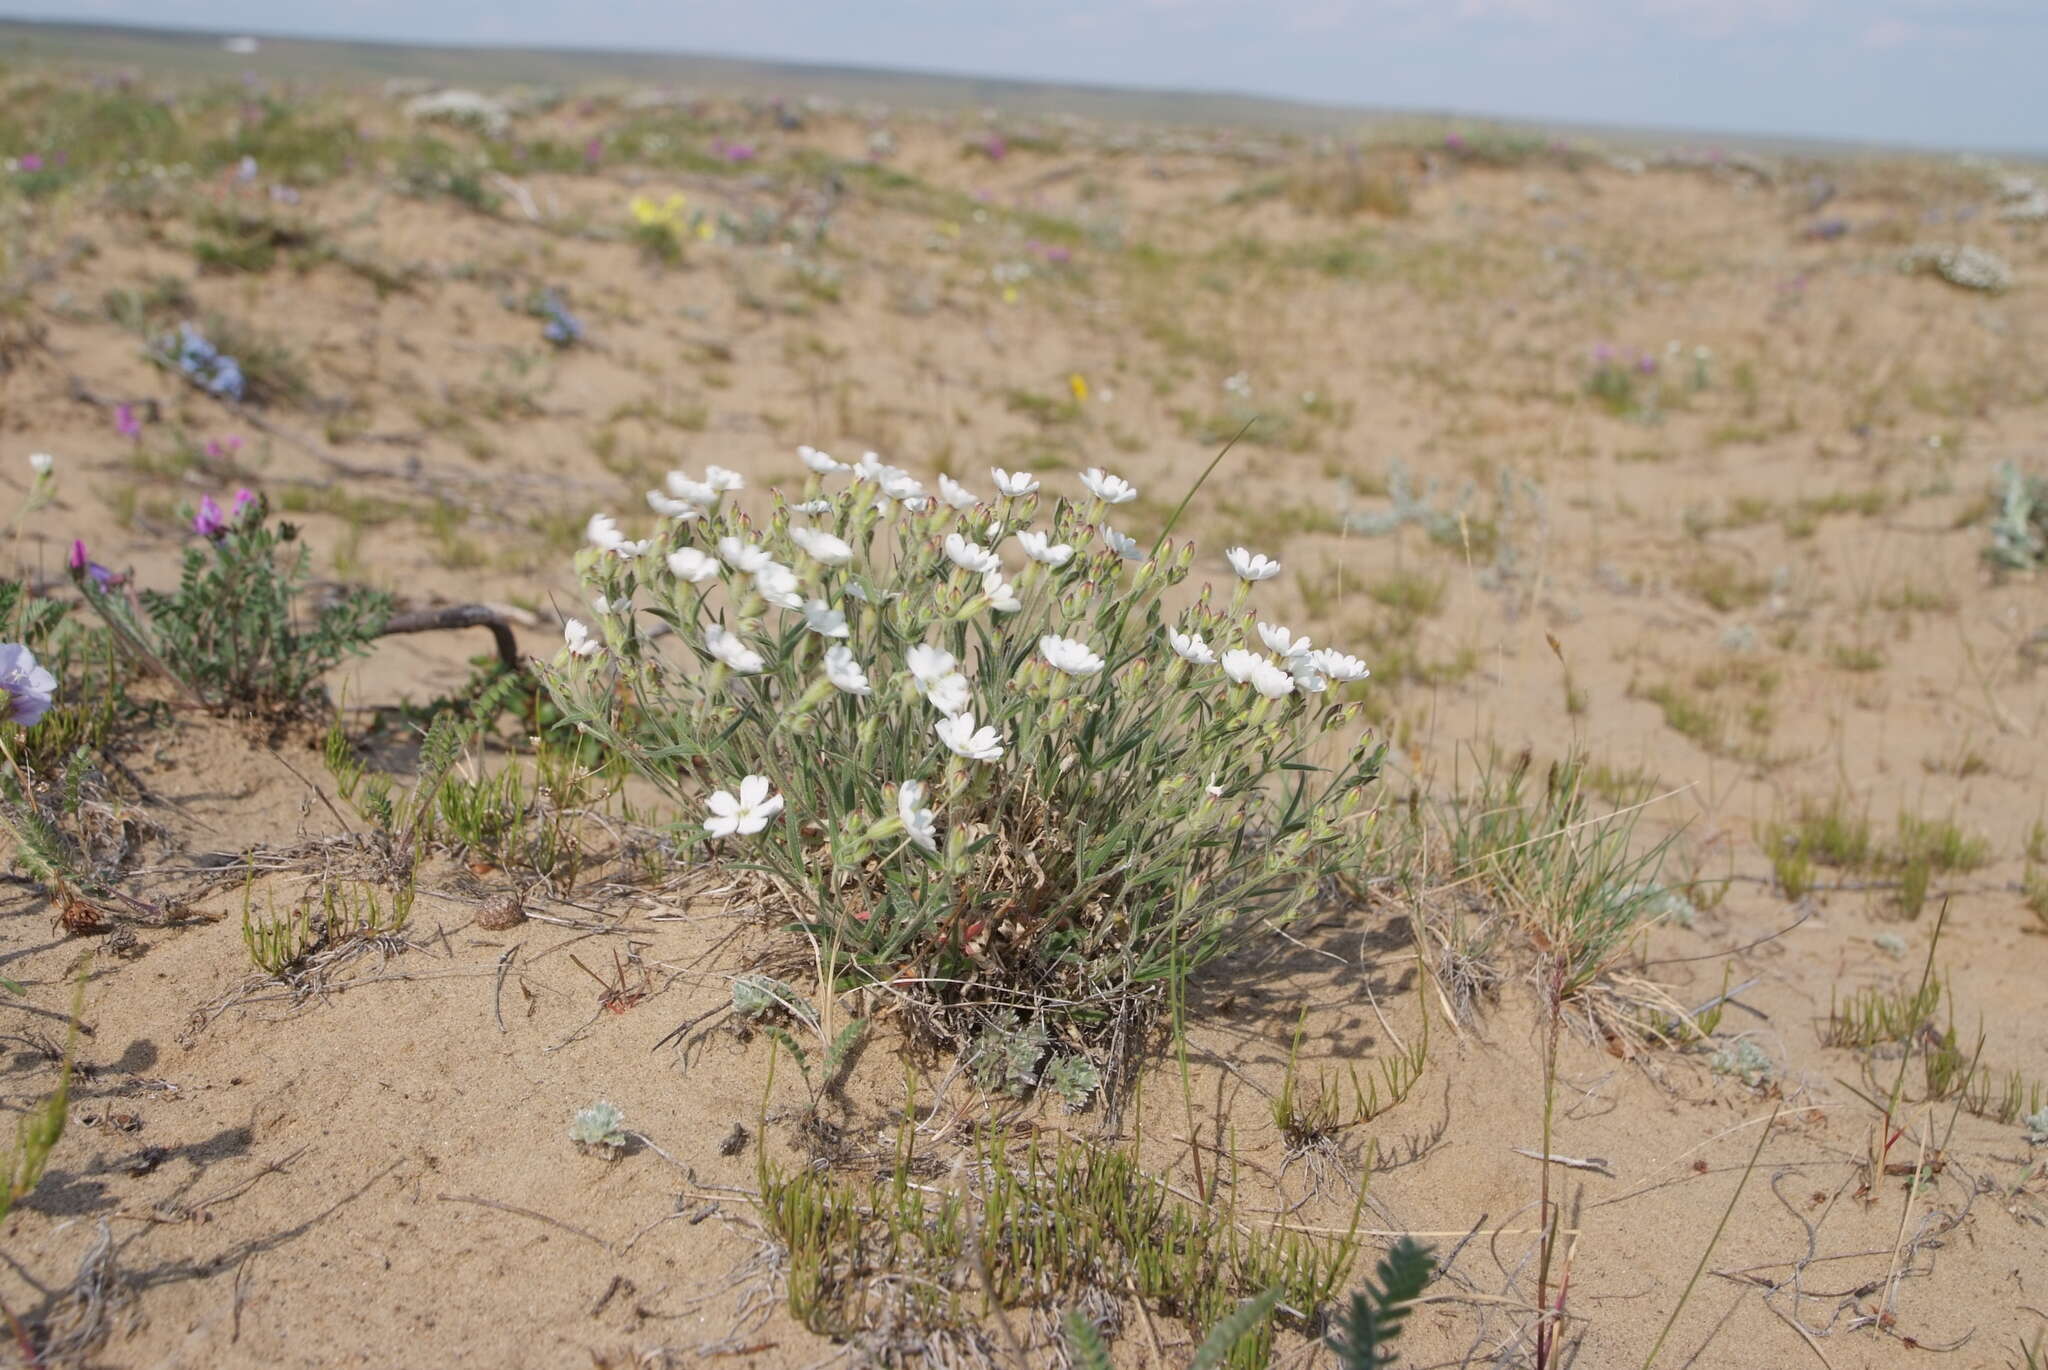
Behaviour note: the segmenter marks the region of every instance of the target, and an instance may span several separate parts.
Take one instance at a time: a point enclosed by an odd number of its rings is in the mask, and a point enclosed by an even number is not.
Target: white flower
[[[1334,649],[1325,648],[1316,650],[1311,656],[1318,671],[1332,680],[1346,682],[1366,678],[1370,673],[1362,659]]]
[[[876,452],[868,451],[852,466],[856,478],[877,483],[881,482],[885,473],[897,469],[882,462]]]
[[[1056,635],[1045,635],[1040,638],[1038,645],[1041,653],[1050,665],[1067,674],[1080,676],[1091,675],[1101,671],[1105,663],[1102,658],[1091,650],[1085,642]]]
[[[1081,474],[1081,481],[1096,497],[1109,504],[1120,504],[1136,499],[1138,490],[1122,478],[1109,474],[1098,468],[1089,468]]]
[[[770,560],[753,573],[754,587],[767,601],[785,609],[803,609],[805,602],[798,578],[790,568]]]
[[[717,546],[719,554],[725,563],[741,573],[754,574],[773,562],[772,556],[766,549],[746,543],[738,536],[728,535],[719,539]]]
[[[826,453],[807,445],[800,445],[797,449],[798,456],[810,470],[821,475],[829,475],[848,469],[846,465],[836,460]]]
[[[991,468],[991,474],[1000,493],[1012,497],[1021,497],[1037,492],[1041,483],[1033,476],[1025,472],[1010,473],[1002,468]]]
[[[977,497],[968,489],[948,476],[942,474],[938,477],[937,484],[939,498],[954,509],[963,510],[973,508],[978,502]]]
[[[1221,665],[1228,678],[1237,683],[1246,683],[1250,681],[1257,667],[1264,660],[1258,654],[1242,649],[1232,649],[1221,653]]]
[[[784,802],[782,796],[771,793],[768,778],[758,775],[748,775],[740,782],[738,798],[723,790],[715,792],[705,801],[713,816],[704,821],[706,833],[714,837],[755,834],[766,828],[769,819],[782,810]]]
[[[1259,621],[1257,625],[1258,633],[1269,648],[1286,659],[1307,654],[1311,649],[1310,639],[1305,635],[1298,638],[1293,637],[1286,626]]]
[[[850,635],[845,614],[829,606],[822,600],[812,599],[805,602],[802,606],[807,628],[811,631],[827,637],[844,638]]]
[[[1026,529],[1015,533],[1016,540],[1032,560],[1056,568],[1062,566],[1071,559],[1074,549],[1069,543],[1051,543],[1049,534]]]
[[[925,691],[928,702],[941,713],[950,716],[970,711],[972,704],[971,684],[965,675],[954,672],[943,676],[927,684]]]
[[[843,645],[835,645],[827,649],[825,656],[825,669],[828,682],[843,692],[859,696],[866,696],[872,694],[872,688],[864,672],[849,648]]]
[[[602,649],[602,639],[592,635],[586,625],[578,619],[571,618],[564,623],[564,637],[570,654],[577,657],[592,657]]]
[[[1295,689],[1296,681],[1289,671],[1265,658],[1258,658],[1255,662],[1251,676],[1251,683],[1260,694],[1269,698],[1279,698],[1291,693]]]
[[[847,542],[833,534],[820,529],[798,526],[789,528],[789,536],[807,554],[824,565],[837,566],[846,564],[852,559],[853,549]]]
[[[1199,633],[1183,633],[1176,630],[1169,630],[1169,642],[1173,650],[1182,658],[1193,663],[1203,665],[1214,664],[1218,658],[1215,650],[1207,644]]]
[[[948,749],[963,758],[979,761],[995,761],[1003,755],[1004,747],[993,727],[985,726],[977,730],[972,713],[962,713],[939,720],[934,726],[934,732]]]
[[[927,685],[955,671],[957,664],[956,658],[945,650],[924,644],[916,644],[906,655],[906,665],[920,685]]]
[[[927,851],[936,851],[936,843],[933,810],[921,806],[925,792],[925,784],[914,780],[906,780],[899,785],[897,796],[898,815],[908,838]]]
[[[669,569],[679,580],[693,584],[701,584],[717,576],[722,568],[719,560],[699,550],[685,547],[670,553],[666,559]]]
[[[886,468],[879,483],[884,495],[904,503],[915,511],[923,509],[926,492],[922,484],[905,472],[892,467]]]
[[[830,500],[822,498],[817,498],[791,506],[793,511],[800,514],[815,516],[829,512],[834,507]]]
[[[602,595],[593,597],[592,604],[593,610],[599,615],[629,615],[634,607],[630,596],[622,596],[615,600],[608,600]]]
[[[650,544],[645,541],[633,541],[625,538],[612,517],[606,514],[593,514],[586,526],[586,539],[594,546],[623,558],[634,558],[645,552]]]
[[[41,477],[49,475],[54,470],[55,459],[52,454],[45,452],[30,453],[27,459],[34,476]]]
[[[765,666],[765,660],[761,654],[748,647],[740,638],[718,625],[713,625],[706,630],[706,645],[711,654],[731,669],[741,674],[761,673]]]
[[[1306,694],[1321,693],[1328,688],[1328,680],[1320,669],[1313,653],[1306,653],[1287,658],[1285,666],[1292,678],[1294,685]]]
[[[1262,554],[1253,554],[1243,547],[1235,547],[1228,550],[1226,554],[1229,563],[1238,576],[1248,582],[1256,582],[1272,578],[1280,572],[1281,564],[1268,558]]]
[[[966,539],[956,532],[947,535],[944,545],[945,556],[957,566],[964,570],[979,574],[1000,570],[1000,559],[997,555]]]
[[[648,505],[656,513],[676,520],[685,521],[700,517],[704,511],[701,506],[682,500],[672,498],[658,490],[648,490],[645,495]]]
[[[720,492],[708,483],[694,480],[681,471],[670,471],[665,478],[665,484],[670,495],[690,504],[708,508],[718,503]]]
[[[739,473],[717,465],[708,465],[706,471],[705,483],[715,492],[737,491],[744,488],[744,481]]]
[[[1146,556],[1145,550],[1138,542],[1105,523],[1098,531],[1105,543],[1123,560],[1142,561]]]
[[[990,608],[996,612],[1011,613],[1019,611],[1023,607],[1012,586],[1004,580],[999,570],[991,570],[982,576],[982,593],[990,602]]]

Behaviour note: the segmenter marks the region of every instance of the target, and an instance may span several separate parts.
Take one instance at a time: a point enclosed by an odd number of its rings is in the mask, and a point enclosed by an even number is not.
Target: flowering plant
[[[1381,748],[1340,735],[1330,765],[1315,764],[1319,735],[1351,720],[1333,685],[1365,676],[1365,665],[1246,613],[1254,582],[1279,572],[1277,563],[1235,548],[1228,595],[1177,593],[1193,562],[1193,545],[1141,544],[1104,520],[1136,492],[1123,480],[1091,470],[1085,497],[1051,499],[1030,475],[993,471],[994,494],[940,476],[932,488],[871,454],[850,466],[807,447],[799,452],[813,473],[797,503],[777,493],[759,521],[728,501],[741,478],[714,466],[701,481],[678,471],[647,498],[661,520],[650,536],[632,540],[609,515],[594,516],[577,566],[595,601],[592,622],[573,620],[544,680],[565,716],[697,816],[715,861],[767,875],[771,904],[813,940],[825,984],[894,999],[934,1037],[957,1041],[1019,1009],[1066,1032],[1120,1036],[1191,972],[1260,921],[1283,922],[1364,855],[1366,786],[1377,777]]]
[[[314,615],[304,615],[301,604],[307,579],[307,553],[292,524],[268,524],[268,503],[244,488],[225,511],[211,495],[203,497],[188,523],[203,542],[186,550],[180,583],[174,592],[127,591],[77,545],[69,564],[75,584],[131,654],[176,680],[209,709],[280,716],[300,710],[321,675],[345,657],[361,651],[389,616],[389,596],[365,590],[350,591]]]

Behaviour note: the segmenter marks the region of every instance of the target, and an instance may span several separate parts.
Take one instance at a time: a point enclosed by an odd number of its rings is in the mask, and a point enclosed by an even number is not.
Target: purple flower
[[[595,168],[602,158],[604,144],[602,137],[592,137],[586,143],[584,149],[584,158],[586,166]]]
[[[192,521],[193,529],[203,537],[215,538],[224,532],[227,526],[227,519],[217,502],[210,494],[202,497]]]
[[[982,150],[991,161],[1002,161],[1007,154],[1008,149],[1006,141],[998,134],[991,133],[982,144]]]
[[[1596,345],[1593,350],[1593,359],[1597,365],[1606,366],[1614,360],[1614,350],[1610,344],[1603,342]]]
[[[140,436],[142,423],[133,406],[127,403],[123,403],[117,406],[115,414],[115,423],[117,430],[123,437],[134,439]]]
[[[21,171],[31,173],[41,171],[44,165],[42,157],[38,154],[28,153],[21,156],[18,161],[18,165]]]
[[[1647,354],[1643,354],[1637,359],[1636,366],[1637,371],[1645,376],[1655,374],[1659,368],[1656,358]]]
[[[86,546],[82,540],[73,540],[68,559],[69,570],[75,579],[90,578],[95,585],[103,589],[118,586],[125,579],[106,567],[88,558]]]
[[[237,489],[231,505],[230,515],[231,521],[240,522],[251,508],[257,503],[257,496],[250,490],[244,487]]]
[[[1460,133],[1453,132],[1446,135],[1445,146],[1448,150],[1455,153],[1464,151],[1467,145],[1464,137]]]
[[[0,643],[0,695],[4,695],[5,714],[10,721],[28,727],[38,723],[51,707],[57,682],[50,672],[38,665],[31,650],[22,644]]]

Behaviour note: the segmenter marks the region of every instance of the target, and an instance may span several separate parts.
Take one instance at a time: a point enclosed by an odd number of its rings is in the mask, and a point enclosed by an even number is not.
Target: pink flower
[[[86,546],[82,540],[74,540],[69,553],[68,567],[75,580],[89,577],[99,588],[111,588],[122,584],[125,577],[116,574],[106,567],[88,558]]]
[[[227,519],[217,502],[210,494],[202,497],[192,521],[194,531],[205,537],[215,538],[224,532],[227,526]]]
[[[142,427],[142,423],[133,406],[127,403],[123,403],[117,406],[115,416],[115,424],[118,432],[124,437],[132,439],[138,438]]]
[[[239,522],[247,512],[257,501],[257,495],[245,487],[237,490],[233,499],[229,518]]]
[[[43,169],[43,159],[39,154],[27,153],[20,157],[18,163],[20,169],[25,172],[36,172]]]

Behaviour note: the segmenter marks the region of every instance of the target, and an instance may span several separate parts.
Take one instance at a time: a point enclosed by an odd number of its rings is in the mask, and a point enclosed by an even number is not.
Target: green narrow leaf
[[[1064,1323],[1070,1350],[1078,1370],[1114,1370],[1109,1348],[1094,1325],[1076,1308],[1068,1312]]]
[[[1197,1349],[1190,1363],[1190,1370],[1215,1370],[1243,1339],[1265,1322],[1279,1302],[1283,1292],[1282,1286],[1276,1284],[1250,1298],[1243,1300],[1235,1310],[1215,1324]]]

